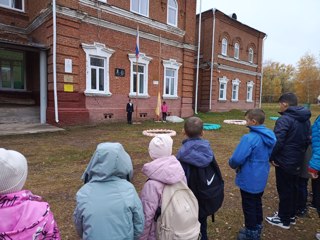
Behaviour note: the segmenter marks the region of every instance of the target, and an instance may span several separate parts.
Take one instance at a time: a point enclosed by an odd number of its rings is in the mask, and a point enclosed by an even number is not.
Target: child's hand
[[[318,178],[318,174],[313,172],[310,172],[311,178],[314,179]]]

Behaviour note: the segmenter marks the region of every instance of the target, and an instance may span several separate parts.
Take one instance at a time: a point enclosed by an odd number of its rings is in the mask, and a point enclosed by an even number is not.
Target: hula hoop
[[[223,122],[227,124],[243,125],[246,125],[247,121],[246,123],[246,120],[224,120]]]
[[[270,119],[275,121],[280,117],[275,117],[271,116]]]
[[[203,129],[206,130],[216,130],[221,128],[221,125],[217,124],[205,123],[203,125]]]
[[[144,130],[142,133],[143,135],[153,137],[160,134],[166,134],[170,136],[176,136],[176,132],[174,130],[166,129],[150,129],[148,130]]]

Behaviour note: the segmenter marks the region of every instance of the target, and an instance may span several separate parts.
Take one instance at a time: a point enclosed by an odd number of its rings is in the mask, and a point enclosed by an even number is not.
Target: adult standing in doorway
[[[132,104],[130,97],[126,107],[127,117],[127,122],[128,124],[132,124],[132,113],[134,112],[134,108],[133,103]]]

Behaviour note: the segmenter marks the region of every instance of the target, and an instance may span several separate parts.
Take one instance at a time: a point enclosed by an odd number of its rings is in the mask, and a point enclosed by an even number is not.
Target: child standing
[[[143,229],[144,221],[142,205],[134,186],[129,182],[133,175],[133,169],[131,159],[120,143],[105,142],[98,145],[96,150],[91,159],[82,177],[82,179],[85,183],[77,193],[76,198],[77,202],[74,214],[74,221],[76,229],[79,235],[83,240],[90,239],[138,239]]]
[[[162,117],[162,121],[166,122],[166,119],[168,110],[168,106],[164,100],[161,106]]]
[[[180,163],[172,153],[172,148],[173,140],[168,134],[159,134],[150,141],[149,148],[149,154],[152,160],[152,161],[143,165],[142,172],[148,177],[148,181],[144,185],[140,195],[143,207],[145,219],[145,225],[143,233],[139,240],[156,240],[156,224],[155,215],[161,214],[157,212],[158,207],[161,206],[161,201],[164,188],[167,185],[171,185],[181,181],[186,182],[185,174]]]
[[[0,148],[0,239],[44,239],[59,240],[61,239],[59,231],[48,203],[41,201],[41,197],[33,194],[27,190],[22,190],[26,180],[28,172],[27,160],[22,154],[16,151]]]
[[[301,171],[301,168],[308,145],[310,141],[310,120],[311,114],[310,110],[298,105],[298,99],[294,93],[284,93],[279,99],[280,114],[282,115],[276,122],[274,130],[277,140],[276,144],[272,152],[270,159],[271,164],[275,166],[276,180],[276,184],[279,197],[279,206],[278,211],[274,213],[274,216],[264,218],[270,224],[285,229],[290,229],[290,224],[294,224],[296,223],[295,219],[297,200],[299,175]]]
[[[263,218],[262,203],[262,196],[267,183],[270,168],[269,163],[269,158],[276,141],[276,138],[274,133],[263,125],[265,118],[265,113],[260,109],[250,109],[245,114],[245,118],[249,129],[249,133],[243,136],[229,161],[230,168],[236,169],[237,174],[235,182],[240,189],[242,200],[242,206],[245,222],[245,228],[240,230],[238,237],[238,240],[256,240],[260,239]]]
[[[214,158],[214,154],[210,146],[210,142],[201,138],[203,133],[203,123],[201,119],[197,117],[190,117],[185,121],[184,128],[185,133],[187,137],[182,143],[182,145],[177,154],[177,158],[181,163],[186,175],[188,186],[193,185],[190,181],[190,171],[191,167],[204,168],[208,166],[212,162]],[[206,212],[199,203],[199,221],[201,225],[201,240],[208,240],[207,233],[207,215],[203,213]]]

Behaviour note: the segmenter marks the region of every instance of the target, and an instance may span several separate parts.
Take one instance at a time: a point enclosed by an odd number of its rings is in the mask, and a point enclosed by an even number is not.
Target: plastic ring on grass
[[[142,133],[143,135],[153,137],[160,134],[166,134],[170,136],[176,136],[176,132],[174,130],[166,129],[150,129],[148,130],[144,130]]]
[[[244,125],[248,124],[247,123],[246,120],[224,120],[223,122],[227,124]]]
[[[270,119],[275,121],[280,117],[275,117],[271,116]]]
[[[205,123],[203,125],[203,129],[206,130],[216,130],[221,128],[221,125],[217,124]]]

